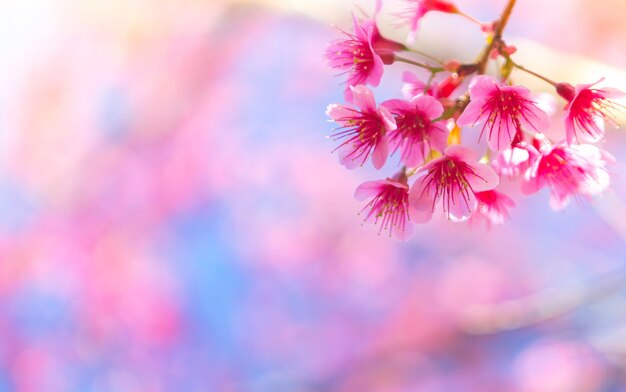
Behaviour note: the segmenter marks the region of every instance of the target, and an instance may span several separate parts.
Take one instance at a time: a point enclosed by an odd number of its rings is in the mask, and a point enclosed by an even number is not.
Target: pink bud
[[[461,64],[458,60],[454,59],[451,59],[444,62],[443,66],[444,70],[448,71],[449,72],[457,72],[458,68],[462,65]]]
[[[445,98],[449,97],[452,93],[463,81],[463,77],[460,77],[457,73],[453,73],[450,75],[439,84],[438,89],[439,94],[437,95],[441,98]]]
[[[567,83],[558,83],[556,86],[557,93],[562,97],[568,101],[572,101],[574,98],[576,94],[576,90],[571,84]]]
[[[503,51],[509,55],[511,55],[517,52],[517,48],[513,45],[505,45],[502,49]]]
[[[485,22],[481,24],[481,30],[484,32],[489,34],[494,32],[495,28],[495,23],[493,22]]]

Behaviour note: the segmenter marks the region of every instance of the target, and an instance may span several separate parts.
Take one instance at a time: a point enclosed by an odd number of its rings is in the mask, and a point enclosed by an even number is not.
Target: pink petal
[[[386,184],[385,185],[385,181],[371,181],[360,184],[355,191],[354,196],[357,200],[362,201],[376,196]]]
[[[359,85],[355,86],[350,86],[350,90],[352,91],[353,103],[363,111],[365,112],[367,111],[372,112],[376,111],[376,103],[373,92],[367,87],[363,85]]]
[[[461,193],[458,188],[453,190],[453,195],[452,199],[448,205],[444,205],[444,208],[449,208],[449,211],[447,211],[451,216],[457,220],[463,220],[469,217],[472,213],[472,212],[476,207],[477,202],[474,193],[470,191],[467,193]]]
[[[362,165],[364,161],[362,157],[357,158],[359,159],[354,159],[354,149],[351,144],[347,144],[342,146],[338,149],[338,158],[340,163],[346,168],[351,170]]]
[[[386,161],[389,154],[388,139],[386,136],[382,136],[374,148],[372,156],[372,161],[373,165],[377,170],[383,167]]]
[[[402,79],[404,83],[402,87],[402,93],[405,98],[411,99],[423,93],[425,87],[425,83],[412,73],[408,71],[404,71]]]
[[[415,231],[415,228],[413,224],[409,221],[408,221],[404,227],[404,230],[401,229],[395,226],[392,226],[392,236],[396,239],[402,241],[406,241],[410,240],[413,235]]]
[[[579,190],[581,194],[590,195],[597,195],[602,193],[607,190],[610,186],[610,176],[607,171],[601,168],[597,168],[594,172],[592,177],[590,176],[587,180],[582,182],[579,186]]]
[[[570,145],[576,142],[576,129],[574,123],[574,121],[571,115],[571,112],[567,113],[564,119],[565,120],[565,124],[566,140],[568,145]]]
[[[569,201],[570,197],[566,195],[557,195],[553,193],[552,193],[550,197],[550,205],[553,210],[558,211],[559,211],[565,208],[569,203]]]
[[[409,213],[413,222],[419,223],[423,223],[427,222],[431,219],[433,210],[433,195],[428,187],[428,178],[424,176],[416,180],[416,181],[411,188],[409,195]]]
[[[441,152],[443,152],[447,145],[448,131],[442,126],[439,125],[442,123],[435,123],[431,129],[430,136],[429,134],[430,140],[430,145],[431,149],[435,149]]]
[[[613,155],[606,151],[602,150],[600,150],[600,156],[603,161],[610,164],[614,164],[618,162],[617,161],[615,157]]]
[[[540,132],[546,129],[550,126],[550,119],[547,113],[538,107],[530,104],[524,114],[518,117],[522,126],[527,130],[532,130]]]
[[[393,116],[386,107],[382,106],[380,106],[378,110],[378,112],[384,124],[387,131],[392,131],[396,129],[397,129],[397,127],[395,119]]]
[[[606,78],[602,77],[601,78],[596,81],[597,82],[586,84],[580,84],[575,86],[575,90],[576,94],[574,99],[572,100],[575,101],[577,96],[578,96],[581,91],[588,89],[602,82]]]
[[[449,158],[443,156],[441,157],[433,160],[422,166],[418,169],[416,173],[428,172],[430,169],[439,164],[444,160]]]
[[[537,174],[538,169],[541,159],[537,159],[531,167],[527,169],[524,175],[523,179],[521,183],[521,192],[526,195],[530,195],[538,192],[542,188],[543,184],[540,177]]]
[[[490,76],[484,75],[479,75],[474,77],[470,83],[469,88],[470,96],[472,100],[480,100],[487,99],[493,94],[494,90],[498,88],[499,84],[496,79]]]
[[[370,50],[373,56],[374,63],[372,68],[369,72],[369,75],[367,79],[367,83],[373,86],[378,86],[382,78],[384,71],[384,64],[380,56],[376,51],[373,45],[372,39],[372,35],[374,30],[372,29],[368,34],[368,41]]]
[[[396,112],[400,112],[409,111],[412,109],[412,105],[408,101],[400,99],[391,99],[381,103],[380,106],[382,106],[392,111]]]
[[[410,149],[408,154],[403,153],[403,157],[402,162],[408,167],[416,167],[420,165],[424,162],[425,158],[424,153],[429,153],[430,149],[427,143],[419,142],[413,144]]]
[[[472,99],[461,114],[456,121],[456,123],[459,127],[474,126],[485,120],[480,117],[486,117],[487,115],[484,110],[484,100]]]
[[[382,7],[382,0],[376,0],[375,11],[375,16],[381,11]]]
[[[434,119],[440,117],[443,113],[444,109],[441,103],[437,100],[431,96],[425,95],[420,95],[412,101],[417,109],[421,112],[425,114],[429,119]]]
[[[413,84],[418,85],[425,86],[425,83],[414,74],[412,72],[408,71],[404,71],[402,75],[402,81],[404,82]]]
[[[626,96],[626,93],[618,89],[609,87],[605,87],[598,89],[598,90],[602,92],[606,99],[607,98],[621,98],[625,96]]]
[[[354,36],[358,38],[358,40],[365,42],[368,40],[368,31],[371,26],[370,26],[366,23],[361,24],[356,16],[356,15],[353,11],[352,15],[353,19],[353,30]]]
[[[491,190],[497,187],[499,183],[499,177],[491,166],[481,163],[476,163],[471,165],[473,173],[466,174],[466,179],[474,192],[481,192]]]
[[[504,151],[503,150],[502,155],[507,162],[514,165],[519,165],[529,160],[530,158],[530,154],[528,150],[522,148],[514,147]]]
[[[340,123],[343,125],[349,120],[344,119],[352,118],[355,112],[354,109],[351,109],[342,105],[336,104],[331,104],[327,106],[326,115],[330,117],[333,120]]]
[[[492,133],[489,134],[489,131],[486,131],[488,139],[488,144],[490,149],[494,151],[500,151],[509,148],[517,130],[513,121],[509,119],[509,120],[501,124],[499,129],[494,128]]]
[[[476,155],[473,151],[466,147],[462,145],[451,145],[445,148],[444,154],[449,157],[456,158],[465,162],[473,162],[477,161]]]
[[[595,114],[593,116],[593,120],[599,132],[596,133],[595,136],[584,131],[580,133],[580,136],[583,141],[591,143],[596,143],[604,138],[605,128],[605,120],[601,115]]]
[[[379,85],[383,75],[384,71],[384,64],[382,60],[379,56],[374,53],[373,58],[374,64],[372,68],[366,81],[368,84],[375,87]]]

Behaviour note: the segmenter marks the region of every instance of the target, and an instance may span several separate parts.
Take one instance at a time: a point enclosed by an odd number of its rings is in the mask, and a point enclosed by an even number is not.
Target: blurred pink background
[[[510,223],[487,231],[437,220],[419,228],[411,243],[398,243],[361,224],[353,191],[360,182],[381,177],[372,170],[347,171],[339,165],[326,136],[332,128],[324,114],[327,103],[342,101],[342,87],[321,58],[326,42],[339,34],[330,24],[348,25],[352,2],[316,1],[279,2],[183,1],[134,1],[8,0],[0,4],[0,208],[0,391],[377,391],[626,391],[626,245],[624,168],[626,145],[623,131],[613,131],[603,146],[619,159],[612,169],[614,188],[606,197],[556,213],[549,209],[547,192],[532,198],[519,198]],[[566,74],[598,78],[608,71],[608,81],[626,90],[626,3],[620,0],[597,1],[520,1],[507,32],[520,44],[520,55],[542,68],[545,52],[569,65]],[[442,16],[432,15],[419,39],[444,53],[481,41],[481,34],[444,36],[436,32]],[[458,0],[456,4],[484,20],[496,19],[505,0]],[[392,69],[378,92],[395,95],[402,68]],[[542,52],[524,51],[523,42],[540,44]],[[551,60],[546,72],[560,72]]]

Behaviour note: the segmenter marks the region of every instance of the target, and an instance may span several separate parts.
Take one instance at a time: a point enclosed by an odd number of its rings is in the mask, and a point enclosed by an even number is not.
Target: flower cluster
[[[418,29],[419,20],[431,11],[455,14],[477,24],[486,36],[486,46],[475,62],[463,63],[454,59],[441,62],[381,35],[375,20],[383,7],[381,1],[377,2],[375,16],[364,21],[354,17],[353,32],[344,32],[345,37],[331,43],[325,53],[329,66],[346,76],[345,104],[329,104],[326,113],[337,126],[330,138],[340,143],[337,147],[340,163],[350,170],[370,162],[375,169],[382,169],[394,155],[399,167],[394,175],[382,180],[366,182],[357,188],[355,196],[362,200],[371,199],[362,210],[365,221],[379,225],[379,233],[385,232],[399,239],[409,239],[414,225],[428,221],[439,211],[452,221],[485,221],[488,225],[503,223],[509,216],[509,209],[515,206],[510,193],[534,194],[544,187],[550,189],[550,205],[555,209],[565,208],[570,199],[588,199],[605,191],[611,185],[607,165],[615,160],[611,155],[594,145],[604,139],[605,125],[616,125],[615,112],[623,107],[613,100],[625,95],[616,89],[596,86],[600,83],[572,85],[564,82],[557,83],[516,63],[512,56],[517,49],[504,41],[502,35],[515,1],[510,0],[500,18],[493,22],[484,23],[464,13],[453,2],[441,0],[404,0],[403,7],[392,15],[409,27],[407,42],[412,42]],[[548,114],[530,89],[513,82],[513,70],[527,72],[550,84],[564,101],[563,108],[559,113]],[[370,87],[377,87],[383,78],[384,67],[403,62],[416,67],[422,74],[404,71],[402,97],[377,101]],[[548,138],[543,132],[559,125],[563,138]],[[462,143],[463,130],[475,128],[477,136]],[[498,70],[494,76],[486,74],[490,61]],[[504,187],[500,184],[505,177],[506,183],[518,185]]]

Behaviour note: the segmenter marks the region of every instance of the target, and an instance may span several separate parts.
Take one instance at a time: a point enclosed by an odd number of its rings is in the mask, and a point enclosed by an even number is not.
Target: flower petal
[[[397,129],[397,127],[395,119],[388,109],[384,106],[380,106],[378,110],[378,112],[384,124],[387,131],[392,131],[396,129]]]
[[[423,223],[428,222],[432,218],[434,199],[435,195],[431,191],[427,175],[422,177],[418,178],[411,188],[409,195],[409,214],[412,221],[416,223]]]
[[[484,100],[472,100],[465,108],[461,114],[456,121],[456,124],[460,127],[464,127],[468,126],[472,127],[484,121],[484,118],[488,115],[483,108],[484,104]]]
[[[330,117],[334,121],[344,125],[354,116],[355,110],[345,106],[338,104],[329,104],[326,110],[326,115]]]
[[[465,162],[473,162],[477,161],[477,158],[475,152],[466,147],[462,145],[451,145],[445,148],[444,154],[449,157],[456,158]]]
[[[363,111],[367,111],[372,112],[376,111],[376,103],[373,92],[369,88],[364,85],[358,85],[356,86],[349,86],[352,93],[353,98],[352,102]]]
[[[383,102],[379,105],[386,108],[392,112],[396,113],[397,112],[401,112],[408,111],[412,109],[410,102],[402,99],[391,99]]]
[[[372,161],[373,165],[377,170],[383,167],[386,161],[389,154],[388,138],[384,135],[378,142],[374,148],[372,156]]]
[[[481,163],[476,163],[471,165],[472,173],[468,173],[465,177],[474,192],[481,192],[491,190],[495,188],[499,183],[499,177],[491,166]]]
[[[543,183],[542,178],[537,175],[538,169],[541,159],[537,159],[535,163],[525,171],[521,185],[521,192],[526,195],[530,195],[536,193],[543,187]]]
[[[437,100],[431,96],[427,95],[421,95],[413,99],[412,103],[414,103],[415,107],[427,117],[430,119],[434,119],[440,117],[443,113],[444,109],[441,103]]]
[[[451,190],[451,194],[450,203],[446,206],[444,202],[444,209],[448,209],[448,214],[457,221],[463,220],[469,217],[476,208],[477,202],[474,194],[471,190],[463,191],[455,187],[455,188]]]
[[[362,157],[355,159],[355,149],[349,144],[341,146],[338,150],[338,158],[340,163],[346,168],[351,170],[357,167],[362,166],[364,162],[364,158]]]
[[[401,228],[396,226],[392,226],[391,230],[392,232],[392,236],[396,239],[402,241],[407,241],[411,239],[415,231],[414,225],[409,221],[407,221],[403,228]]]
[[[470,83],[469,88],[470,96],[472,100],[481,99],[485,99],[489,97],[493,94],[494,90],[498,89],[499,84],[496,79],[490,76],[486,75],[479,75],[474,77]]]
[[[515,124],[512,119],[508,119],[500,123],[499,129],[495,129],[487,135],[489,148],[494,151],[500,151],[509,148],[517,131]]]
[[[402,162],[408,167],[416,167],[420,165],[424,162],[425,158],[425,152],[426,154],[431,150],[427,142],[416,142],[409,146],[407,151],[403,151],[402,158]]]
[[[369,181],[359,185],[356,189],[354,195],[355,199],[362,201],[375,196],[380,192],[382,187],[386,185],[385,181]]]

